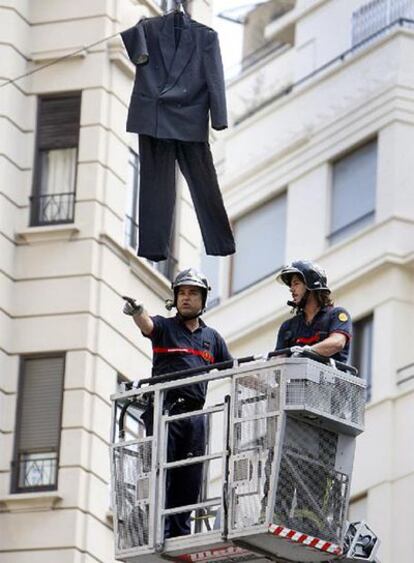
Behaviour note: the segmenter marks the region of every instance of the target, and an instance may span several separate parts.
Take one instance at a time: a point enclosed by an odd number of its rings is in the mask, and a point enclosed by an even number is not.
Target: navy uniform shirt
[[[205,325],[203,321],[199,319],[200,326],[192,333],[178,317],[167,318],[160,316],[153,316],[152,320],[154,324],[154,329],[149,337],[152,341],[153,351],[153,366],[152,375],[156,376],[164,374],[221,362],[232,359],[224,340],[217,331]],[[175,394],[180,397],[184,397],[197,402],[204,403],[208,383],[197,383],[189,386],[180,388],[169,393],[169,399]]]
[[[352,323],[350,315],[344,308],[340,307],[327,306],[321,308],[312,320],[311,324],[306,323],[303,310],[283,323],[279,330],[277,339],[276,350],[298,345],[312,345],[325,339],[330,335],[336,332],[346,335],[346,343],[344,349],[332,356],[333,359],[343,362],[347,361],[349,352],[350,342],[352,335]]]

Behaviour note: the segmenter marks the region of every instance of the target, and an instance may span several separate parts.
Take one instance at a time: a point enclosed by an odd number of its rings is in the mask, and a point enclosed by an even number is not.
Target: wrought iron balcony
[[[355,11],[352,16],[352,46],[358,45],[369,38],[375,40],[379,35],[383,35],[389,32],[393,23],[398,23],[398,19],[414,19],[414,5],[412,0],[372,0]]]
[[[14,473],[15,491],[29,491],[51,489],[55,489],[57,482],[57,456],[55,452],[50,454],[23,454],[17,462],[14,462]]]
[[[74,214],[75,192],[67,192],[65,193],[34,195],[30,197],[31,207],[31,226],[36,226],[57,224],[74,222]]]

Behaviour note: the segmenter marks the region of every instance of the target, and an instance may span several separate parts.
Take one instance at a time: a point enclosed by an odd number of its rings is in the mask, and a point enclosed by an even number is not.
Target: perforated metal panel
[[[334,433],[288,416],[283,440],[282,453],[277,486],[273,522],[334,543],[340,543],[342,539],[344,519],[347,505],[349,477],[335,470],[338,436]]]
[[[233,413],[232,441],[231,445],[233,454],[230,464],[230,469],[232,477],[231,524],[233,529],[241,529],[264,523],[265,519],[268,497],[269,477],[273,461],[277,427],[278,413],[280,402],[280,370],[270,369],[257,372],[250,372],[236,379],[234,384],[235,398]]]
[[[357,379],[339,375],[333,375],[329,368],[318,369],[317,377],[301,378],[294,377],[288,380],[286,392],[286,408],[296,407],[304,410],[308,409],[322,416],[328,416],[358,427],[362,427],[364,422],[365,388]]]
[[[117,550],[123,550],[138,547],[147,546],[149,541],[150,496],[152,475],[151,469],[152,453],[152,439],[116,447],[112,450],[115,478],[113,483],[116,503],[114,516],[117,522]]]

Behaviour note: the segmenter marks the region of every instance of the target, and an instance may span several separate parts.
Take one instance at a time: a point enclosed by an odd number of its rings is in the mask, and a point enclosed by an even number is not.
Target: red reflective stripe
[[[214,356],[209,352],[205,350],[197,350],[189,348],[174,348],[154,347],[152,352],[159,353],[186,353],[188,354],[202,357],[205,360],[211,362],[209,363],[214,363]]]
[[[310,337],[301,337],[296,339],[296,343],[299,344],[305,344],[310,345],[308,344],[313,344],[320,341],[320,333],[318,333]]]

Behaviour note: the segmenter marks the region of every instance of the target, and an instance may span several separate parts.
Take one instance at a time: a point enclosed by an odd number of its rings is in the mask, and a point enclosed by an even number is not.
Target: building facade
[[[0,559],[1,563],[45,562],[113,562],[113,541],[109,487],[109,464],[110,394],[116,391],[119,380],[150,376],[151,344],[138,335],[136,327],[122,312],[122,295],[130,295],[145,303],[150,312],[163,313],[165,298],[170,296],[170,280],[179,264],[187,265],[199,260],[199,234],[188,192],[180,185],[169,259],[157,265],[136,257],[139,160],[136,135],[125,133],[126,115],[135,70],[127,58],[118,32],[135,24],[142,17],[160,14],[172,7],[166,0],[94,0],[69,2],[52,0],[0,1],[0,77],[0,409]],[[211,9],[204,1],[191,8],[195,18],[208,23]]]
[[[235,356],[274,350],[278,326],[289,316],[287,288],[275,282],[275,274],[282,265],[299,258],[313,259],[326,269],[335,302],[351,311],[355,325],[351,359],[368,383],[365,433],[358,440],[350,511],[351,519],[365,518],[383,540],[378,557],[384,563],[410,563],[414,556],[414,501],[413,409],[414,405],[413,300],[414,203],[412,147],[414,143],[413,98],[414,8],[413,1],[305,0],[290,2],[274,1],[260,6],[245,17],[246,57],[239,72],[228,84],[228,102],[233,124],[220,147],[221,182],[234,228],[237,250],[235,257],[208,264],[214,285],[220,288],[213,298],[218,306],[210,310],[206,320],[222,329]]]
[[[116,33],[135,23],[142,14],[153,15],[170,6],[150,0],[68,2],[47,0],[0,2],[1,37],[0,100],[0,563],[106,563],[114,560],[109,490],[109,397],[121,380],[149,376],[151,360],[150,344],[138,336],[132,322],[120,313],[124,294],[136,297],[155,313],[162,313],[170,279],[177,267],[201,264],[213,287],[206,321],[221,331],[235,356],[273,350],[278,326],[289,316],[287,288],[275,283],[275,273],[284,264],[296,258],[312,258],[326,269],[336,302],[350,310],[355,320],[352,359],[368,382],[366,431],[358,440],[350,517],[366,519],[382,539],[381,563],[412,563],[414,552],[414,455],[413,451],[414,355],[412,350],[414,303],[414,160],[411,155],[414,142],[413,0],[273,0],[249,13],[245,23],[245,55],[239,74],[227,83],[231,128],[213,139],[222,189],[239,250],[231,259],[206,258],[200,250],[200,236],[187,190],[181,183],[170,259],[158,266],[135,257],[139,166],[136,137],[125,133],[125,118],[134,73]],[[193,17],[209,22],[210,2],[199,0],[191,3]],[[223,394],[223,388],[211,386],[210,401]],[[46,68],[6,85],[9,80],[42,67]]]

